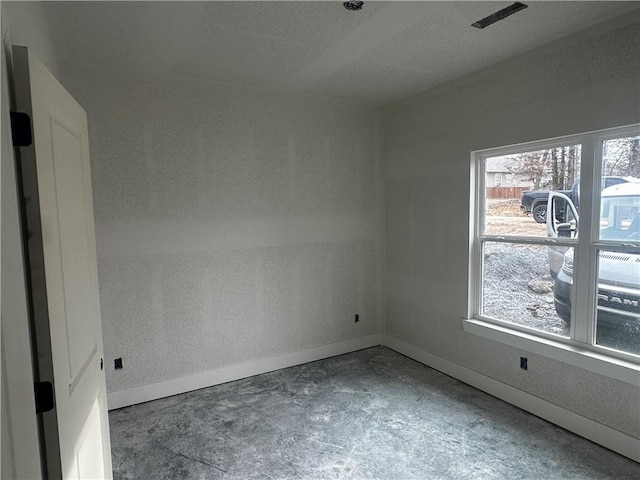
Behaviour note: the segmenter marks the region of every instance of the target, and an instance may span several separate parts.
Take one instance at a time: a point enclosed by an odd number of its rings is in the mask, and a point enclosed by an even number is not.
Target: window
[[[495,186],[501,186],[503,181],[502,174],[501,172],[497,172],[495,175]]]
[[[535,338],[583,348],[601,354],[635,362],[640,354],[640,125],[626,127],[521,145],[476,152],[474,162],[476,189],[470,294],[471,314],[475,319]],[[506,166],[510,172],[528,180],[531,188],[518,199],[488,199],[484,183],[485,173],[499,164]]]

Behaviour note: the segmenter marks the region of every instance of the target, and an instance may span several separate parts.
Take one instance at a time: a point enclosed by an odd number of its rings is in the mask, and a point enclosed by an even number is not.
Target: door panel
[[[87,203],[84,192],[81,138],[61,125],[57,118],[51,118],[51,129],[55,180],[62,265],[62,285],[66,322],[66,339],[68,344],[69,382],[70,388],[76,385],[85,369],[96,353],[96,344],[94,322],[87,322],[94,310],[92,303],[90,257],[88,250],[87,217],[84,207]]]
[[[69,479],[112,478],[105,380],[102,365],[103,350],[99,303],[87,125],[86,113],[26,47],[13,47],[17,108],[31,116],[33,125],[33,146],[20,148],[23,190],[27,199],[25,211],[29,234],[28,247],[32,306],[40,380],[53,381],[55,394],[55,411],[43,414],[46,459],[49,477]]]
[[[78,479],[102,478],[103,474],[102,466],[104,463],[102,445],[100,441],[103,435],[100,417],[100,406],[97,398],[88,416],[82,432],[75,448],[75,457],[76,475]]]

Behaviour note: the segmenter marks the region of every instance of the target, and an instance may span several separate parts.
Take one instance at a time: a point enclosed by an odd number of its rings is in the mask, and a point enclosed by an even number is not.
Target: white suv
[[[625,342],[625,350],[631,349],[632,353],[640,353],[640,255],[633,253],[631,248],[627,251],[601,251],[598,264],[598,300],[597,304],[598,344],[618,348],[621,342]],[[602,191],[600,226],[600,239],[628,242],[631,246],[640,242],[640,182],[630,182],[609,187]],[[571,315],[571,288],[573,281],[573,249],[564,247],[549,247],[550,268],[556,265],[554,293],[554,302],[556,311],[563,320],[569,323]],[[559,223],[548,215],[547,224],[548,233],[552,236],[577,236],[578,232],[579,220],[574,206],[566,196],[562,196],[564,202],[568,202],[568,214],[571,219],[567,222]],[[553,209],[554,198],[550,195],[549,212]],[[562,263],[558,269],[558,255],[562,255]]]

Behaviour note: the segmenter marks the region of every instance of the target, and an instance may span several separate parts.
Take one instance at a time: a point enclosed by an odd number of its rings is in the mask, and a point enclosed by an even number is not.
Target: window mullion
[[[483,269],[482,260],[483,242],[480,238],[484,233],[483,214],[485,210],[485,204],[484,197],[481,193],[485,189],[484,181],[485,173],[484,158],[478,154],[473,157],[470,182],[474,189],[471,193],[472,205],[472,216],[469,220],[472,222],[471,235],[470,239],[471,243],[470,256],[474,260],[470,262],[471,268],[469,274],[472,286],[469,290],[469,307],[468,312],[469,316],[481,311],[482,307],[482,299]]]
[[[574,282],[572,306],[571,338],[582,343],[592,344],[594,339],[594,319],[595,315],[594,300],[595,291],[593,287],[597,275],[595,257],[596,253],[592,245],[595,230],[599,225],[592,219],[599,219],[598,206],[595,201],[598,197],[593,193],[599,191],[600,185],[599,168],[593,168],[599,165],[597,144],[595,135],[586,135],[582,142],[579,215],[580,231],[574,257]]]

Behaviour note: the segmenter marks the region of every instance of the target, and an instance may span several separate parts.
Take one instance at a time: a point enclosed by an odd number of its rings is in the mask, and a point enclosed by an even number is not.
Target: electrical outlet
[[[520,357],[520,368],[524,370],[528,370],[528,361],[527,357]]]
[[[114,367],[116,370],[121,369],[123,369],[123,364],[122,359],[121,357],[114,359]]]
[[[359,314],[355,314],[355,323],[358,323],[360,321],[359,316]]]

